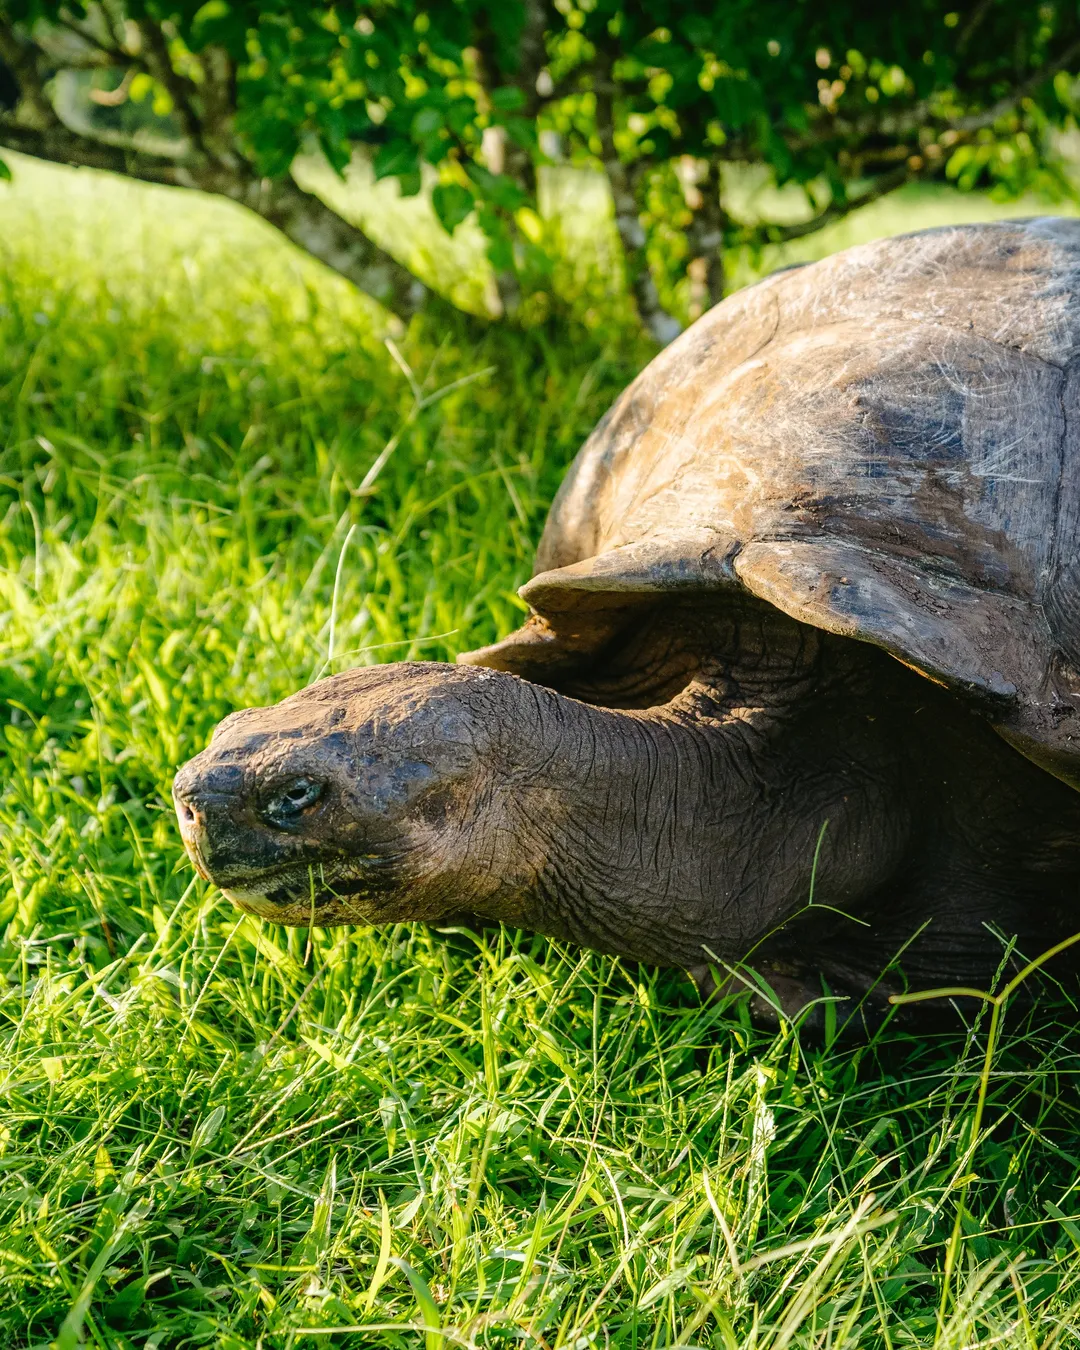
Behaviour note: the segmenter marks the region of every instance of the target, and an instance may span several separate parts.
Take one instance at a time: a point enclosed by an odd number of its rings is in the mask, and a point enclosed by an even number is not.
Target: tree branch
[[[97,53],[96,65],[114,64],[127,57],[127,53],[118,48],[109,47],[97,37],[83,28],[62,9],[55,15],[55,22],[69,31]]]
[[[717,162],[713,160],[693,161],[696,172],[691,191],[683,182],[684,197],[693,215],[686,232],[690,255],[687,271],[691,285],[689,310],[691,321],[724,298],[724,271],[722,250],[725,234],[725,215],[720,197],[721,185]]]
[[[19,88],[21,98],[36,124],[43,127],[58,120],[51,103],[44,92],[44,88],[37,65],[35,48],[24,45],[8,22],[0,20],[0,58],[12,73]]]
[[[981,113],[956,119],[944,128],[963,132],[974,131],[990,126],[1059,73],[1080,60],[1080,40],[1069,46],[1056,60],[1046,64],[1006,96]]]
[[[193,84],[175,71],[169,53],[167,43],[159,25],[152,20],[140,19],[137,24],[149,72],[167,92],[172,100],[181,129],[194,148],[204,149],[201,124],[192,104],[190,95],[194,88]]]
[[[247,168],[200,160],[172,159],[90,139],[57,123],[47,128],[33,128],[0,117],[0,146],[55,163],[113,172],[153,184],[197,189],[235,201],[266,220],[305,252],[331,268],[404,319],[416,313],[426,301],[427,289],[411,272],[313,194],[304,191],[295,182],[260,179]]]
[[[136,72],[134,66],[129,66],[124,73],[120,84],[116,89],[109,91],[92,88],[88,91],[89,100],[98,106],[111,107],[118,107],[125,103],[128,99],[130,87]]]
[[[205,79],[199,91],[202,114],[203,140],[207,149],[224,163],[234,164],[239,160],[233,150],[231,137],[233,116],[237,98],[235,69],[227,52],[221,46],[209,45],[202,49],[200,57]]]
[[[547,59],[546,36],[550,18],[547,0],[524,0],[524,20],[519,43],[517,68],[511,72],[497,71],[500,81],[512,81],[522,92],[524,99],[522,115],[534,121],[540,108],[541,98],[537,88],[537,81]],[[507,171],[533,198],[537,192],[536,167],[532,154],[510,140],[505,150]]]
[[[256,179],[229,166],[213,165],[194,176],[193,186],[224,196],[249,208],[279,230],[296,245],[356,285],[362,291],[375,298],[401,318],[409,318],[423,307],[429,292],[422,282],[398,261],[375,244],[367,235],[337,214],[318,197],[289,180]]]
[[[979,0],[957,38],[956,49],[958,55],[963,55],[975,34],[990,10],[997,0]]]
[[[966,134],[988,127],[1034,93],[1057,74],[1080,61],[1080,39],[987,109],[950,120],[933,117],[929,100],[923,100],[902,111],[882,110],[851,117],[836,114],[818,117],[808,133],[780,133],[789,152],[796,156],[834,142],[838,144],[867,142],[877,138],[899,144],[925,127],[938,136],[950,131]],[[745,137],[731,137],[717,157],[727,160],[754,159],[753,146]],[[907,153],[918,153],[917,148],[913,147]]]
[[[807,221],[788,226],[765,225],[758,227],[770,243],[781,244],[810,235],[890,193],[914,176],[905,165],[882,175],[872,187],[861,195],[830,206]]]
[[[52,125],[42,128],[22,125],[9,118],[0,118],[0,146],[37,158],[74,167],[85,167],[117,173],[151,183],[178,186],[183,185],[181,163],[164,156],[149,154],[136,149],[90,139],[73,132],[57,120]]]
[[[655,340],[665,345],[681,332],[681,323],[663,308],[646,256],[646,234],[641,222],[638,194],[645,171],[645,162],[640,160],[631,165],[622,160],[615,146],[614,133],[614,102],[611,92],[611,57],[606,54],[602,58],[601,77],[596,86],[596,127],[601,146],[601,160],[612,195],[616,229],[623,249],[627,282],[643,325]]]

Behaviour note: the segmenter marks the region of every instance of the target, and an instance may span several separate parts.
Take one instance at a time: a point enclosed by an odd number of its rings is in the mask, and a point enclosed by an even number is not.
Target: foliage
[[[111,213],[95,214],[91,183],[45,185],[36,202],[0,194],[0,609],[0,971],[0,1341],[6,1347],[280,1350],[305,1345],[624,1347],[695,1345],[723,1350],[850,1350],[850,1346],[1067,1348],[1080,1344],[1075,1010],[1008,1011],[979,1131],[974,1130],[987,1023],[919,1039],[891,1029],[868,1046],[816,1046],[753,1029],[738,1010],[701,1006],[689,983],[520,935],[355,930],[288,932],[242,916],[190,875],[168,801],[170,775],[228,708],[278,698],[325,669],[338,558],[350,524],[357,525],[337,596],[339,664],[448,654],[507,630],[545,504],[577,443],[646,352],[600,349],[583,334],[555,343],[544,329],[471,341],[465,329],[419,319],[399,351],[428,393],[488,369],[415,416],[368,492],[359,486],[416,404],[406,375],[371,333],[371,309],[243,216],[192,198],[129,192]],[[960,1256],[946,1285],[942,1268],[958,1216]]]
[[[885,5],[740,0],[707,10],[690,0],[644,5],[618,0],[475,0],[321,4],[215,0],[1,0],[0,55],[23,101],[0,125],[0,143],[75,162],[107,163],[87,147],[156,131],[158,152],[167,139],[186,172],[169,180],[168,158],[114,160],[118,170],[224,191],[260,209],[245,182],[285,182],[299,152],[315,144],[338,173],[363,149],[379,178],[393,178],[403,194],[418,193],[428,172],[434,211],[449,233],[472,215],[483,228],[505,311],[549,269],[550,244],[537,210],[536,172],[556,159],[603,167],[611,182],[619,231],[638,304],[656,336],[658,305],[646,263],[648,230],[657,280],[691,278],[681,309],[718,299],[724,285],[719,251],[736,243],[759,245],[813,230],[907,181],[937,179],[1015,196],[1031,189],[1068,194],[1060,133],[1074,128],[1080,55],[1080,19],[1074,5],[1001,5],[977,0],[951,8],[924,0]],[[787,223],[740,216],[722,168],[761,165],[775,184],[799,189],[804,210]],[[319,244],[325,230],[289,235],[334,265],[341,265],[342,245]],[[405,307],[409,291],[346,270],[354,281]],[[55,93],[80,72],[83,122]]]

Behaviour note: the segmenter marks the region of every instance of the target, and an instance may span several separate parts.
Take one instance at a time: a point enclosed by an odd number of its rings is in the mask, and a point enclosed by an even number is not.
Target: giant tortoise
[[[234,712],[175,780],[183,838],[197,868],[243,908],[286,924],[444,920],[462,910],[638,961],[716,972],[749,961],[791,1010],[827,990],[873,1002],[904,986],[989,984],[1002,962],[1036,954],[1080,927],[1080,221],[1038,219],[937,229],[875,242],[769,278],[721,302],[660,354],[626,390],[585,443],[555,499],[524,596],[532,611],[524,627],[456,664],[402,663],[353,670],[318,682],[273,707]]]

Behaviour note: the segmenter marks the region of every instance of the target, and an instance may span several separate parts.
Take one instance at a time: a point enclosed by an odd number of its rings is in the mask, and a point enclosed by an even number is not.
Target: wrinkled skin
[[[588,437],[555,498],[524,595],[534,613],[519,631],[468,658],[471,668],[411,664],[353,672],[225,722],[209,748],[179,773],[175,791],[185,839],[198,865],[246,907],[289,923],[448,919],[464,910],[637,959],[701,971],[747,960],[764,973],[789,1011],[831,988],[881,1009],[893,988],[991,984],[1002,960],[1036,956],[1080,925],[1080,222],[1035,220],[942,229],[876,242],[749,286],[714,308],[642,370]]]
[[[355,670],[313,685],[274,707],[235,713],[220,724],[209,747],[179,771],[174,791],[184,841],[198,869],[243,908],[287,925],[437,921],[471,913],[644,962],[681,967],[707,978],[709,964],[748,961],[764,973],[788,1012],[832,989],[881,1008],[889,991],[947,983],[988,985],[1001,961],[1006,934],[1030,957],[1073,930],[1080,865],[1080,795],[1015,754],[979,715],[877,649],[809,629],[756,600],[641,606],[598,658],[548,688],[496,670],[408,662]]]

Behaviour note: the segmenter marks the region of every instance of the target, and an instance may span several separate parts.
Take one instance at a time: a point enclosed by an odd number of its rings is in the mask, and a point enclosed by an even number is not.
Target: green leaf
[[[463,97],[454,100],[448,107],[446,111],[446,121],[450,129],[456,135],[462,135],[475,119],[477,111],[475,102],[471,98]]]
[[[523,117],[509,117],[503,124],[510,139],[519,146],[530,151],[535,151],[538,146],[538,137],[535,122]]]
[[[429,1287],[420,1274],[405,1260],[399,1257],[390,1257],[390,1263],[396,1266],[406,1277],[416,1298],[418,1309],[428,1330],[425,1337],[427,1350],[443,1350],[444,1338],[438,1334],[441,1326],[440,1312]]]
[[[496,272],[511,271],[514,267],[514,258],[512,242],[504,221],[491,206],[487,206],[478,213],[478,220],[488,240],[486,252],[489,261]]]
[[[515,111],[523,107],[526,101],[523,92],[515,86],[505,86],[491,91],[490,98],[493,107],[501,111],[508,112]]]
[[[412,120],[412,134],[419,139],[426,139],[435,135],[442,129],[444,122],[443,114],[437,107],[427,106],[418,111]]]
[[[191,22],[191,41],[197,51],[211,43],[217,43],[226,47],[235,56],[243,51],[247,25],[244,16],[237,8],[223,0],[209,0],[194,15]]]
[[[507,175],[496,175],[482,165],[472,162],[466,165],[466,171],[484,197],[495,205],[507,210],[515,210],[525,203],[525,194]]]
[[[131,102],[138,104],[144,102],[146,98],[154,93],[155,85],[153,78],[145,72],[138,72],[133,78],[129,87],[128,96]]]
[[[223,18],[229,13],[229,5],[223,0],[209,0],[196,11],[192,21],[193,25],[198,25]]]
[[[376,154],[374,161],[374,172],[376,180],[391,177],[403,177],[418,173],[418,159],[416,146],[402,139],[394,139],[383,145]]]
[[[428,44],[433,54],[440,59],[460,65],[462,56],[462,47],[460,43],[437,35],[431,39]]]
[[[105,1318],[112,1327],[128,1327],[144,1305],[150,1285],[167,1277],[168,1269],[155,1272],[130,1281],[104,1305]]]
[[[313,1207],[309,1230],[295,1250],[294,1259],[300,1265],[316,1266],[326,1249],[330,1235],[333,1205],[337,1187],[336,1155],[332,1154],[325,1170],[321,1187]]]
[[[474,207],[474,195],[466,187],[452,183],[438,185],[434,190],[432,196],[432,204],[439,221],[450,235],[467,217]]]
[[[0,159],[0,181],[12,181],[12,173],[10,167],[5,163],[3,159]]]
[[[83,1341],[82,1330],[97,1284],[107,1266],[132,1228],[136,1227],[147,1215],[151,1207],[150,1200],[140,1200],[135,1203],[108,1240],[104,1243],[86,1274],[78,1293],[69,1306],[54,1343],[58,1350],[74,1350]]]
[[[331,137],[320,131],[318,141],[327,161],[339,177],[343,177],[351,157],[350,151],[347,141],[343,138]]]
[[[191,1140],[191,1150],[193,1154],[201,1149],[209,1147],[218,1134],[226,1113],[224,1106],[218,1106],[209,1112],[209,1114],[201,1118],[194,1131]]]

